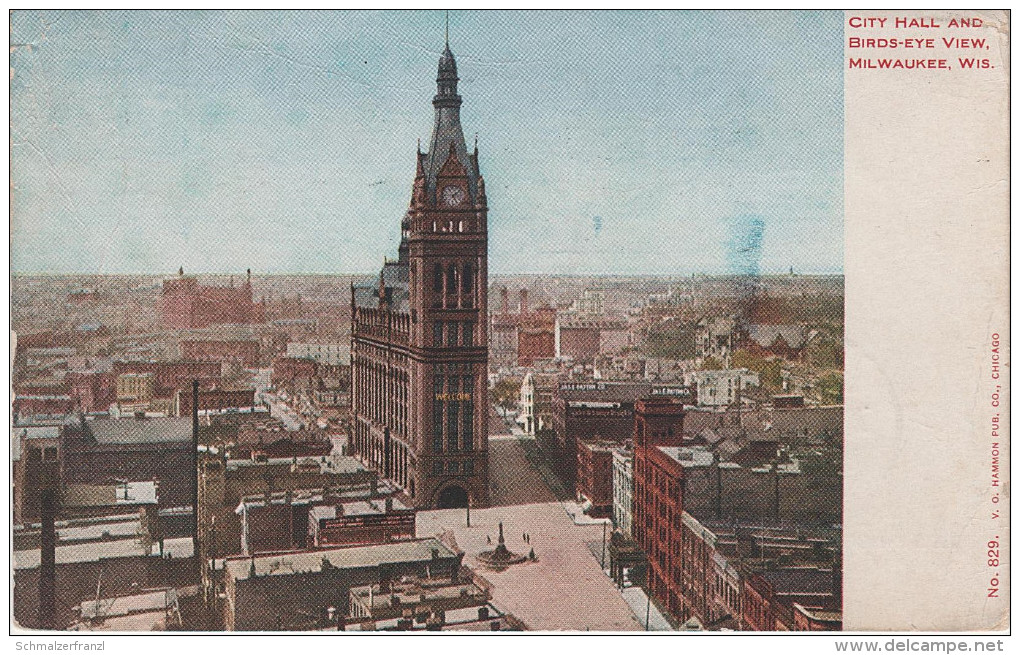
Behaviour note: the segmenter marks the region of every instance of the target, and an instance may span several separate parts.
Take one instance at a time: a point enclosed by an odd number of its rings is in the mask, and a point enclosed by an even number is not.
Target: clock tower
[[[427,154],[418,151],[410,204],[402,222],[398,260],[386,262],[377,283],[352,288],[352,400],[355,423],[352,444],[359,457],[402,487],[418,508],[480,506],[488,505],[487,276],[487,204],[484,181],[479,172],[477,142],[469,153],[460,122],[461,97],[457,93],[458,76],[455,59],[447,43],[439,62],[433,131]]]

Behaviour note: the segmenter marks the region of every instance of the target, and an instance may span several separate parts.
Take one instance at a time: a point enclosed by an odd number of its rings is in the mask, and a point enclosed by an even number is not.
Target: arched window
[[[455,294],[457,291],[457,271],[455,265],[450,264],[448,268],[447,275],[446,288],[447,294]]]
[[[436,293],[441,293],[443,289],[443,276],[442,269],[441,265],[437,263],[434,267],[434,271],[433,288]]]
[[[462,281],[462,290],[465,294],[472,292],[473,278],[473,269],[472,264],[469,262],[464,265],[464,271]]]

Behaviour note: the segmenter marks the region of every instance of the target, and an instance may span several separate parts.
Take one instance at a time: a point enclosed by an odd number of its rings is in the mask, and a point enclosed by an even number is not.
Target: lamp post
[[[471,498],[470,493],[468,493],[466,507],[466,525],[469,529],[471,526],[470,520],[470,516]]]

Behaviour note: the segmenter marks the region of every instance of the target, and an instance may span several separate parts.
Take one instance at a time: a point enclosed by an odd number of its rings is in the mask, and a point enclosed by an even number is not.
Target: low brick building
[[[434,537],[384,544],[229,558],[224,563],[224,592],[223,615],[225,630],[233,631],[308,630],[340,625],[349,614],[350,588],[408,576],[454,579],[461,567],[462,553],[455,553]]]
[[[241,522],[241,553],[245,555],[291,550],[385,543],[415,538],[416,511],[390,496],[360,498],[355,495],[327,491],[299,490],[299,491],[244,497],[235,511]]]
[[[69,394],[80,411],[88,413],[106,412],[116,400],[116,388],[115,379],[112,372],[91,369],[82,371],[69,371],[66,376]]]
[[[128,361],[118,360],[113,362],[113,375],[119,380],[121,376],[128,374],[139,375],[153,375],[153,397],[170,398],[179,389],[191,389],[192,382],[197,379],[203,389],[213,388],[219,385],[222,377],[222,365],[217,362],[179,361]]]
[[[274,387],[291,386],[298,388],[306,388],[310,386],[317,375],[318,367],[314,360],[301,358],[287,357],[278,357],[273,360],[272,373],[272,383]]]
[[[309,538],[315,547],[384,543],[415,538],[416,510],[405,505],[397,499],[391,496],[385,498],[371,499],[315,506],[310,510],[309,527]]]
[[[593,442],[583,441],[578,444],[576,493],[578,501],[589,516],[600,518],[611,516],[613,507],[613,454],[618,445],[614,442]]]
[[[656,385],[649,382],[621,382],[579,381],[581,382],[560,382],[552,400],[551,430],[543,430],[536,434],[539,444],[553,463],[554,472],[572,489],[578,478],[578,444],[583,441],[602,441],[621,445],[632,436],[634,425],[634,403],[640,397],[655,397],[683,399],[690,395],[686,388],[679,386]]]
[[[813,629],[832,630],[841,627],[841,583],[837,580],[841,574],[840,569],[809,567],[797,567],[763,571],[752,574],[744,580],[743,621],[744,629],[762,631],[783,631]],[[812,616],[813,612],[819,612],[819,616]]]
[[[217,390],[202,390],[199,394],[198,410],[200,414],[239,412],[249,413],[255,411],[254,389],[232,390]],[[191,416],[193,404],[193,393],[191,389],[179,389],[174,397],[174,408],[173,412],[175,416]]]
[[[15,395],[12,406],[13,414],[18,418],[41,417],[62,417],[70,413],[74,407],[74,403],[70,395]]]

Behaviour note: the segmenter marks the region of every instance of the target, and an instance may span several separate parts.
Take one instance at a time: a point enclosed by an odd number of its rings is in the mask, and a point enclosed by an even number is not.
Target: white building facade
[[[760,385],[758,373],[744,369],[728,369],[709,371],[695,371],[684,375],[684,384],[697,390],[698,406],[715,407],[729,406],[740,402],[741,393]]]
[[[628,450],[616,449],[613,454],[613,496],[612,519],[615,529],[629,538],[632,537],[633,495],[633,452]]]

